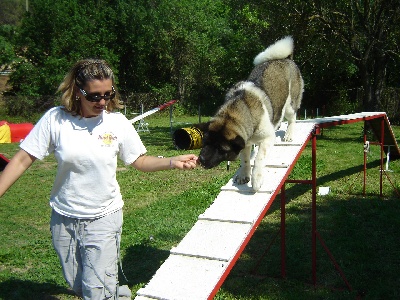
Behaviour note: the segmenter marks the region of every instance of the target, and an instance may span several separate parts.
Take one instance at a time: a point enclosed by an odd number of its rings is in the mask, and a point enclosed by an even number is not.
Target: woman
[[[113,72],[107,63],[102,60],[87,59],[78,62],[66,76],[59,87],[63,106],[53,108],[46,112],[20,146],[21,148],[11,160],[0,176],[0,198],[8,189],[36,159],[41,159],[53,152],[58,164],[56,176],[50,198],[50,204],[52,208],[51,227],[53,245],[59,257],[65,279],[76,294],[86,299],[131,299],[130,290],[125,286],[119,289],[118,280],[118,269],[119,249],[122,226],[122,213],[123,201],[116,178],[117,158],[118,156],[124,163],[144,172],[165,170],[177,168],[183,170],[196,168],[197,156],[190,154],[167,158],[161,158],[145,155],[146,149],[132,125],[123,114],[112,112],[121,107],[118,99]]]

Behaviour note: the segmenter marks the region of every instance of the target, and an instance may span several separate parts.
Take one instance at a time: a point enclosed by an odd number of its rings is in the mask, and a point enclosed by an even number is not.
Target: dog
[[[199,157],[199,164],[206,169],[212,168],[218,165],[223,161],[234,161],[240,156],[241,164],[234,181],[238,184],[245,184],[251,181],[253,191],[258,191],[263,183],[263,170],[268,152],[275,142],[275,132],[285,117],[288,122],[288,127],[283,141],[292,142],[297,110],[300,108],[304,87],[304,83],[299,69],[292,59],[293,55],[294,44],[292,36],[287,36],[273,44],[257,55],[254,60],[254,67],[247,80],[236,83],[226,94],[224,103],[207,123],[196,124],[195,126],[203,131],[202,147]],[[258,151],[254,161],[253,169],[251,172],[250,158],[253,145],[258,145]]]

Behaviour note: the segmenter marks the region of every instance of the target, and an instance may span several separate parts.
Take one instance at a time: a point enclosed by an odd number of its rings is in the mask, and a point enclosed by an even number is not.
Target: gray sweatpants
[[[76,294],[82,297],[86,300],[118,299],[118,264],[120,241],[123,219],[122,209],[113,213],[97,219],[79,219],[67,217],[59,214],[53,210],[51,218],[51,228],[53,245],[59,257],[65,279]]]

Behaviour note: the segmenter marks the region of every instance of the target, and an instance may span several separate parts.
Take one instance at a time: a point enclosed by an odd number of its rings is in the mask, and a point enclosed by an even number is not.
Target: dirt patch
[[[5,75],[0,75],[0,93],[1,93],[9,88],[10,88],[7,84],[8,79],[9,81],[9,76]]]
[[[0,108],[4,105],[3,100],[3,92],[10,88],[10,86],[6,84],[9,78],[9,76],[4,75],[0,75]]]

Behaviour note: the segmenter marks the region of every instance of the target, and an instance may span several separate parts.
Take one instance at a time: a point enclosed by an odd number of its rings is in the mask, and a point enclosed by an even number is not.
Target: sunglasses
[[[116,94],[114,87],[112,85],[112,93],[108,92],[103,95],[97,94],[98,93],[89,94],[84,90],[82,88],[78,88],[80,89],[80,91],[85,98],[87,100],[91,102],[100,102],[102,98],[103,99],[107,101],[115,98]]]

